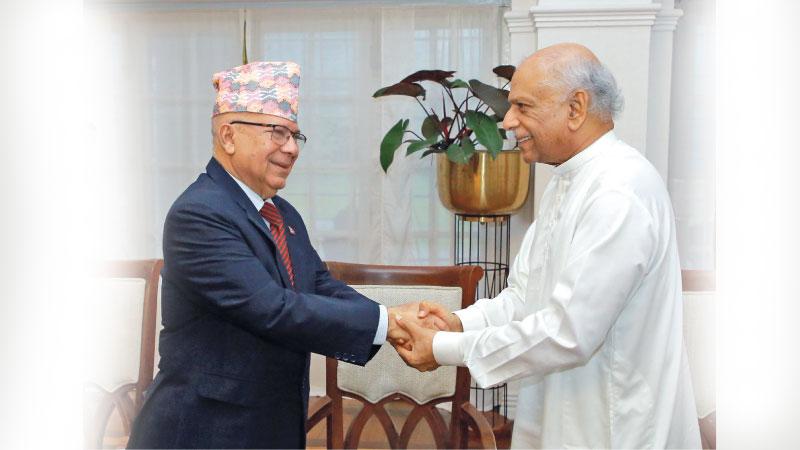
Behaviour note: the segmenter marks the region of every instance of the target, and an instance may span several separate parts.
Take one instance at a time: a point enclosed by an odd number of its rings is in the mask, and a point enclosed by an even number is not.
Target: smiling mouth
[[[518,145],[520,143],[525,142],[531,139],[531,136],[529,135],[518,139],[517,140]]]

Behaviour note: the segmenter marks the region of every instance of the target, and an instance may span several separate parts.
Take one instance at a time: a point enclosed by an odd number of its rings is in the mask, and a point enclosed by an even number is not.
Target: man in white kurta
[[[397,348],[408,363],[425,371],[444,365],[467,366],[478,385],[486,387],[513,380],[522,380],[511,443],[514,448],[600,447],[605,448],[699,448],[700,440],[692,387],[682,335],[681,284],[673,212],[662,178],[640,153],[620,140],[613,131],[614,101],[599,97],[617,92],[612,76],[586,48],[571,44],[541,50],[523,63],[512,80],[510,110],[503,125],[516,133],[525,160],[549,163],[557,166],[543,196],[537,220],[527,232],[509,274],[508,287],[493,299],[483,299],[466,309],[447,315],[435,304],[429,310],[446,318],[458,332],[435,332],[406,324],[413,338],[413,350]],[[580,63],[588,67],[590,84],[600,78],[600,88],[569,79],[560,84],[551,81]],[[606,111],[593,107],[592,102],[605,102]],[[610,77],[611,86],[602,86],[602,76]]]

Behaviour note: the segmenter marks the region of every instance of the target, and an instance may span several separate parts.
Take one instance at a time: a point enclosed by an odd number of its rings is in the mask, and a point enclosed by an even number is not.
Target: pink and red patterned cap
[[[217,93],[212,116],[229,112],[251,112],[272,115],[285,118],[296,123],[298,112],[298,99],[300,76],[300,68],[297,63],[288,62],[254,62],[214,74],[212,78],[212,82]]]

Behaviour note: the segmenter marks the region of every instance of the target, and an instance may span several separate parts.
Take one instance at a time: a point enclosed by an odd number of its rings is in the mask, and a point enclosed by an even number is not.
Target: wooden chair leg
[[[328,432],[328,442],[327,444],[329,449],[343,449],[344,443],[343,405],[341,397],[333,399],[331,415],[329,417],[327,434]]]

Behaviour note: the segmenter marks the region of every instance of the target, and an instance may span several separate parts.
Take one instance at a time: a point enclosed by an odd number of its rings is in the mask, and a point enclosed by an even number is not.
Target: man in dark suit
[[[218,94],[212,120],[214,153],[204,172],[174,203],[165,220],[162,301],[163,330],[160,336],[160,371],[135,422],[128,445],[134,448],[304,448],[308,395],[308,372],[310,351],[364,366],[387,337],[403,336],[393,319],[398,312],[412,319],[417,309],[390,311],[332,278],[311,244],[299,212],[275,193],[283,188],[305,140],[297,126],[297,96],[301,69],[292,62],[257,62],[218,73],[212,78]]]

